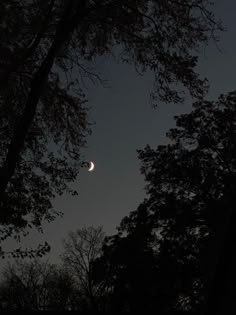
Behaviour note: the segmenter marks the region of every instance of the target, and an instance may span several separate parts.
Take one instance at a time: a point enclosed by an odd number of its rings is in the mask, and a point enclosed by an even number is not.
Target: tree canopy
[[[102,255],[102,247],[105,236],[102,227],[94,227],[90,226],[75,230],[75,232],[71,231],[68,234],[67,238],[63,240],[64,251],[61,256],[64,267],[72,276],[77,287],[79,296],[84,300],[84,312],[85,308],[89,314],[96,313],[102,309],[104,309],[102,298],[105,290],[104,279],[99,283],[94,281],[93,263]]]
[[[122,314],[131,313],[141,309],[151,312],[158,309],[161,314],[172,314],[176,312],[186,312],[190,314],[199,314],[206,309],[208,315],[212,311],[218,314],[222,313],[225,308],[225,303],[232,305],[233,301],[229,296],[226,302],[221,297],[222,288],[233,290],[229,285],[230,276],[232,272],[231,265],[235,258],[233,246],[235,238],[234,217],[235,190],[236,116],[236,92],[232,92],[225,95],[221,95],[217,101],[199,101],[193,104],[193,112],[175,117],[177,126],[168,132],[170,143],[153,149],[149,146],[142,150],[138,151],[142,165],[141,170],[145,177],[147,183],[146,187],[147,197],[139,207],[122,220],[117,234],[107,239],[103,249],[104,253],[97,263],[97,267],[100,272],[109,275],[111,290],[111,305],[112,311]]]
[[[76,300],[76,294],[72,277],[62,267],[38,260],[25,261],[16,260],[14,264],[8,264],[4,269],[1,275],[0,292],[0,306],[1,310],[14,311],[64,311],[73,310]]]
[[[43,220],[52,221],[57,214],[50,201],[57,195],[70,190],[69,183],[77,178],[81,164],[80,148],[84,145],[89,131],[86,103],[81,81],[86,77],[101,80],[96,71],[96,61],[99,56],[116,55],[117,59],[134,65],[139,72],[150,70],[154,73],[153,101],[159,99],[166,102],[178,102],[183,100],[182,89],[176,89],[176,82],[188,89],[193,97],[203,97],[207,87],[205,80],[200,79],[195,70],[198,61],[197,50],[202,44],[207,42],[221,27],[212,14],[209,0],[176,1],[132,0],[128,1],[104,0],[57,0],[45,1],[33,0],[27,1],[13,0],[9,1],[3,0],[0,5],[1,22],[0,27],[0,75],[1,79],[0,96],[1,115],[0,120],[0,208],[1,238],[3,239],[15,232],[26,232],[28,228],[33,226],[40,228]]]
[[[142,170],[148,183],[146,188],[149,196],[149,212],[161,228],[170,255],[177,255],[180,262],[184,263],[184,271],[190,266],[189,271],[192,275],[193,284],[194,274],[199,277],[206,290],[204,296],[208,295],[207,291],[214,290],[212,305],[216,304],[216,293],[222,283],[228,280],[222,280],[219,275],[227,270],[226,264],[230,264],[232,257],[231,239],[235,238],[233,228],[229,222],[234,222],[234,213],[233,209],[235,185],[235,131],[235,124],[236,118],[235,113],[236,93],[232,92],[225,95],[221,95],[216,102],[204,101],[198,102],[193,105],[193,111],[189,114],[182,115],[176,118],[177,128],[170,130],[168,134],[172,144],[158,147],[156,151],[148,147],[138,152],[143,164]],[[190,279],[190,275],[184,277]]]

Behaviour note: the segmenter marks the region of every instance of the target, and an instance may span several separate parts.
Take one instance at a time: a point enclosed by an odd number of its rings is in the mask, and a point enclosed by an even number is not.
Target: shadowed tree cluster
[[[158,146],[156,150],[149,147],[138,151],[139,158],[142,163],[141,170],[145,177],[147,197],[136,210],[122,220],[115,235],[105,237],[101,228],[84,228],[70,233],[64,241],[63,266],[61,275],[65,275],[73,288],[68,298],[71,302],[67,308],[77,310],[84,314],[134,314],[141,312],[167,314],[211,314],[222,314],[224,310],[234,311],[234,301],[233,294],[234,282],[231,278],[236,275],[232,267],[235,261],[234,246],[235,235],[234,218],[236,160],[236,91],[221,96],[215,102],[203,101],[193,103],[193,112],[176,117],[177,127],[168,131],[169,144]],[[8,301],[15,292],[9,283],[14,283],[16,270],[8,269],[1,286],[1,305],[7,309]],[[22,280],[31,273],[25,271],[18,277]],[[227,294],[222,294],[222,287]],[[54,287],[57,291],[57,283]]]
[[[198,59],[196,52],[200,45],[207,42],[221,27],[215,20],[208,0],[172,0],[168,1],[138,0],[121,1],[111,0],[62,0],[40,1],[2,0],[0,4],[0,38],[0,76],[1,80],[0,93],[0,208],[1,240],[18,233],[26,234],[30,227],[41,228],[43,221],[52,221],[58,213],[52,206],[52,201],[55,196],[66,192],[77,193],[69,188],[69,183],[75,180],[82,164],[80,151],[89,132],[89,125],[87,115],[86,98],[83,91],[82,80],[87,79],[102,81],[96,70],[96,61],[99,56],[114,56],[118,60],[132,64],[140,73],[149,70],[154,73],[154,87],[152,97],[154,102],[159,99],[166,102],[179,102],[183,100],[182,90],[187,89],[193,97],[202,97],[207,89],[206,81],[201,79],[195,71]],[[180,88],[176,90],[176,83],[180,83]]]
[[[168,132],[169,144],[158,146],[156,150],[148,147],[138,152],[142,165],[141,170],[147,182],[147,197],[139,207],[121,222],[117,234],[105,238],[101,228],[86,228],[70,233],[64,244],[63,263],[61,267],[36,261],[9,266],[5,271],[0,289],[1,308],[12,310],[76,310],[84,314],[135,314],[141,312],[168,314],[196,314],[207,313],[223,314],[226,305],[232,305],[232,293],[233,283],[229,284],[231,265],[235,260],[233,244],[235,239],[234,225],[235,219],[234,203],[235,175],[236,92],[220,96],[217,102],[204,101],[203,97],[207,91],[207,81],[200,79],[195,70],[198,59],[196,52],[200,45],[207,42],[221,27],[212,14],[207,0],[118,0],[62,0],[40,1],[2,0],[0,4],[0,83],[0,242],[14,235],[27,235],[29,229],[35,227],[41,231],[43,221],[52,221],[60,212],[52,207],[53,198],[66,192],[77,194],[69,186],[77,177],[83,163],[80,152],[90,131],[85,96],[82,83],[84,79],[103,82],[95,67],[99,56],[114,56],[116,60],[132,64],[139,72],[152,71],[154,75],[152,99],[154,106],[158,100],[166,102],[182,102],[186,88],[192,96],[198,98],[191,113],[176,117],[177,127]],[[35,251],[16,250],[11,254],[16,257],[42,255],[50,249],[46,244]],[[221,296],[222,287],[231,297]],[[5,255],[0,247],[0,255]]]
[[[233,244],[235,239],[234,224],[235,183],[236,119],[236,92],[225,95],[221,95],[216,102],[204,101],[196,102],[191,113],[176,117],[177,128],[171,129],[168,133],[170,144],[158,146],[156,150],[152,149],[148,146],[143,150],[139,150],[139,157],[142,163],[141,170],[147,182],[146,191],[148,196],[139,207],[121,222],[118,234],[108,238],[103,247],[103,256],[96,262],[99,274],[109,274],[111,313],[124,314],[135,313],[139,310],[148,311],[152,313],[158,310],[162,314],[184,313],[193,314],[200,314],[207,313],[222,314],[228,305],[233,306],[233,282],[230,277],[234,274],[232,268],[235,257]],[[225,297],[221,290],[226,290]]]
[[[52,310],[65,311],[71,311],[75,310],[82,314],[97,314],[101,307],[102,298],[105,291],[104,281],[98,284],[93,280],[93,264],[97,258],[101,256],[103,243],[105,235],[101,228],[87,227],[68,233],[68,237],[63,242],[64,251],[61,256],[61,264],[56,265],[39,259],[29,260],[16,259],[15,264],[8,264],[2,271],[0,285],[0,309],[5,310],[33,310],[48,311]]]
[[[76,299],[73,280],[69,274],[64,269],[52,264],[51,264],[37,260],[27,262],[25,261],[17,260],[15,264],[9,264],[2,273],[2,277],[0,289],[0,306],[2,310],[17,311],[27,311],[38,310],[42,311],[49,310],[56,310],[60,311],[65,310],[72,310]]]

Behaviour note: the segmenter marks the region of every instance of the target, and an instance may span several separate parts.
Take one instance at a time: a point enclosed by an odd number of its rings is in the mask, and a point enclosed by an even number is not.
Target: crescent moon
[[[90,172],[94,170],[95,166],[93,162],[89,162],[90,164],[88,171],[90,171]]]

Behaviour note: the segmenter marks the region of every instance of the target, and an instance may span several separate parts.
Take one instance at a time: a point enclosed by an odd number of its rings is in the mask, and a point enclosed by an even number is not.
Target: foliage
[[[26,1],[12,0],[2,0],[0,6],[1,17],[0,32],[1,39],[0,48],[0,75],[2,83],[0,89],[0,133],[1,137],[0,150],[0,206],[1,210],[0,221],[5,231],[1,237],[5,238],[17,232],[25,232],[32,226],[40,228],[44,220],[52,221],[58,213],[52,206],[51,200],[57,195],[70,190],[69,183],[76,179],[81,165],[80,149],[84,145],[89,125],[87,119],[86,99],[82,89],[82,80],[86,78],[102,80],[96,72],[95,62],[99,56],[112,55],[118,50],[117,59],[134,65],[138,71],[152,70],[155,78],[153,98],[168,102],[182,100],[182,94],[175,90],[176,82],[180,83],[189,90],[192,96],[202,97],[206,89],[205,80],[200,80],[195,71],[197,59],[194,52],[201,44],[206,42],[221,27],[212,14],[207,0],[175,1],[134,0],[126,1],[106,0],[98,1],[72,0],[68,1],[60,0],[43,1],[35,0]]]
[[[74,287],[72,278],[70,276],[66,271],[54,265],[44,262],[38,260],[34,260],[29,262],[18,260],[17,259],[16,264],[8,264],[3,273],[0,289],[0,302],[2,310],[21,311],[19,310],[30,311],[47,311],[54,310],[63,311],[72,309],[74,301],[72,300]]]
[[[16,1],[1,1],[1,12],[2,16],[0,29],[1,37],[0,74],[3,82],[0,93],[0,106],[1,110],[0,125],[1,140],[0,147],[0,185],[1,189],[0,198],[1,212],[0,216],[1,230],[1,240],[20,232],[25,236],[29,228],[35,227],[41,229],[42,221],[53,221],[60,212],[53,209],[52,200],[55,196],[66,191],[74,193],[67,185],[77,177],[80,165],[80,149],[85,143],[85,137],[88,133],[87,110],[85,106],[85,98],[81,90],[72,89],[67,82],[61,80],[61,70],[56,66],[50,66],[46,76],[42,73],[49,48],[52,44],[59,11],[58,4],[55,8],[55,2],[27,1]]]
[[[216,102],[202,101],[194,103],[192,113],[176,117],[177,128],[171,129],[168,133],[170,144],[158,146],[156,150],[148,146],[143,150],[139,150],[139,157],[142,162],[141,170],[147,182],[146,189],[148,196],[140,206],[121,222],[117,234],[108,238],[103,248],[103,254],[97,262],[97,267],[101,277],[108,275],[111,287],[110,298],[110,306],[113,312],[119,314],[134,313],[141,309],[151,312],[158,309],[161,314],[171,314],[177,312],[186,312],[190,314],[200,314],[205,307],[206,298],[210,287],[214,292],[211,303],[215,304],[215,298],[220,299],[221,286],[225,280],[223,274],[227,270],[233,254],[233,247],[230,239],[234,238],[234,206],[235,195],[236,113],[236,92],[232,92],[226,95],[221,95]],[[225,232],[227,236],[224,243]]]

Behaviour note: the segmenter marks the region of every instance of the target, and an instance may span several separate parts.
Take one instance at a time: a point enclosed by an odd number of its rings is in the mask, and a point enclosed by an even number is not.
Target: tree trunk
[[[14,173],[21,153],[24,147],[25,140],[35,115],[40,97],[44,87],[47,82],[49,74],[53,66],[55,58],[63,45],[69,38],[71,34],[85,13],[84,10],[80,10],[79,6],[75,7],[76,0],[71,0],[67,6],[61,19],[58,24],[53,43],[52,44],[45,59],[33,78],[27,102],[19,121],[15,128],[11,142],[8,150],[7,155],[2,167],[0,169],[0,203],[2,200],[8,184]]]

